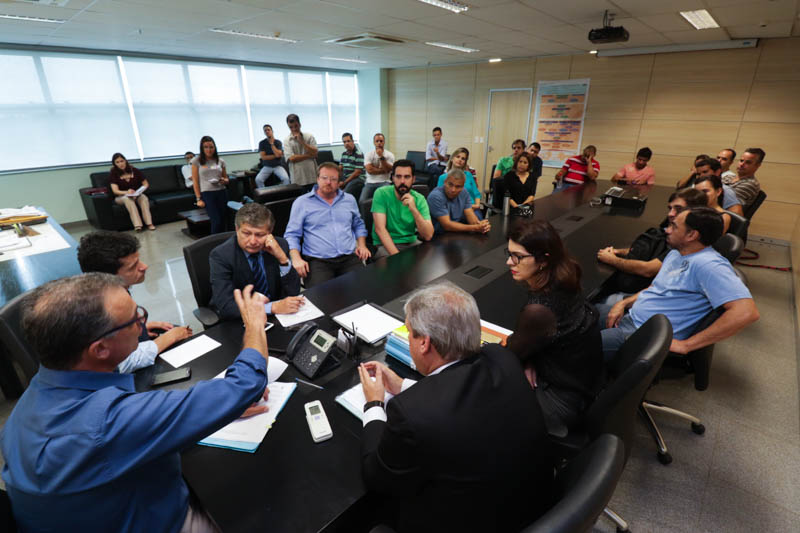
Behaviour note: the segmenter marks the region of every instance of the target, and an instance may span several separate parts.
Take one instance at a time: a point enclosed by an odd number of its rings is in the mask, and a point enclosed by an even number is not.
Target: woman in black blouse
[[[538,177],[534,177],[531,171],[533,167],[533,156],[525,152],[523,152],[515,158],[513,167],[504,177],[505,186],[510,195],[510,203],[511,207],[516,209],[523,205],[533,206]]]
[[[529,292],[528,302],[520,313],[514,332],[508,339],[506,346],[519,356],[529,381],[536,391],[549,433],[563,437],[591,403],[601,387],[603,378],[603,358],[597,310],[583,298],[580,286],[581,269],[575,259],[568,253],[555,229],[546,221],[528,219],[513,226],[508,235],[507,264],[514,280],[523,283]]]

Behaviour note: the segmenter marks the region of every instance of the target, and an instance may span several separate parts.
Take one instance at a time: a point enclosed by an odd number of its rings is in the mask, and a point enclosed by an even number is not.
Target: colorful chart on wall
[[[543,165],[549,167],[560,167],[567,158],[580,152],[584,119],[589,92],[590,79],[575,79],[559,81],[540,81],[537,86],[535,115],[533,131],[535,140],[541,144],[541,151],[539,155],[543,161]]]

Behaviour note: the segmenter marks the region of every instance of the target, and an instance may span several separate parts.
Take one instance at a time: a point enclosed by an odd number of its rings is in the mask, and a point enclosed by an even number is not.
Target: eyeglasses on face
[[[511,259],[513,265],[518,265],[524,258],[535,257],[530,254],[522,254],[514,252],[509,251],[509,249],[505,247],[505,252],[507,259]]]
[[[148,316],[147,310],[141,306],[137,306],[136,312],[136,316],[132,319],[107,331],[100,335],[90,342],[90,344],[105,337],[109,336],[138,322],[143,328],[146,323]]]

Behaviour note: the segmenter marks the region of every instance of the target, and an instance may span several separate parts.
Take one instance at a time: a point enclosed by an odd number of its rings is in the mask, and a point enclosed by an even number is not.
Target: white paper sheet
[[[132,193],[129,193],[125,195],[128,197],[137,197],[141,195],[147,188],[147,186],[143,185],[140,187]]]
[[[25,247],[12,250],[2,250],[3,254],[0,257],[0,261],[5,261],[58,250],[70,247],[68,243],[55,228],[47,222],[29,226],[39,234],[27,238],[31,245]],[[2,233],[5,233],[13,230],[6,230]]]
[[[35,207],[33,206],[25,206],[21,208],[4,208],[0,209],[0,220],[22,216],[36,216],[44,214]]]
[[[355,416],[361,420],[363,420],[363,408],[366,400],[361,383],[359,383],[342,393],[336,397],[336,402],[344,407]],[[385,391],[384,403],[388,402],[394,396],[390,393]]]
[[[388,335],[395,329],[404,324],[400,321],[369,304],[365,304],[357,308],[342,314],[333,317],[333,320],[352,333],[353,325],[355,326],[358,337],[370,344],[374,344]]]
[[[191,340],[177,347],[160,354],[161,358],[174,367],[178,368],[195,359],[220,346],[220,343],[205,335],[201,336]]]
[[[267,371],[268,383],[273,383],[279,378],[288,367],[287,363],[279,359],[272,357],[268,359]],[[227,371],[227,368],[213,378],[215,379],[220,379],[224,378]]]
[[[235,420],[211,435],[206,439],[216,439],[228,441],[251,443],[258,443],[262,442],[266,434],[274,422],[283,406],[296,387],[295,383],[274,382],[269,385],[269,397],[268,401],[261,400],[257,405],[267,405],[268,409],[266,412],[246,418],[240,418]]]
[[[318,308],[307,298],[305,298],[305,302],[296,313],[288,314],[275,314],[275,316],[284,328],[288,327],[324,316],[324,313]]]

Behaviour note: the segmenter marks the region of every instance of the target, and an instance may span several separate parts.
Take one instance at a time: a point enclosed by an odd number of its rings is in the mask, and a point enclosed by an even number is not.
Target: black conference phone
[[[289,343],[286,350],[286,356],[301,373],[309,378],[313,378],[334,368],[340,364],[339,360],[333,353],[336,349],[336,338],[319,328],[315,322],[309,322],[301,327]]]

